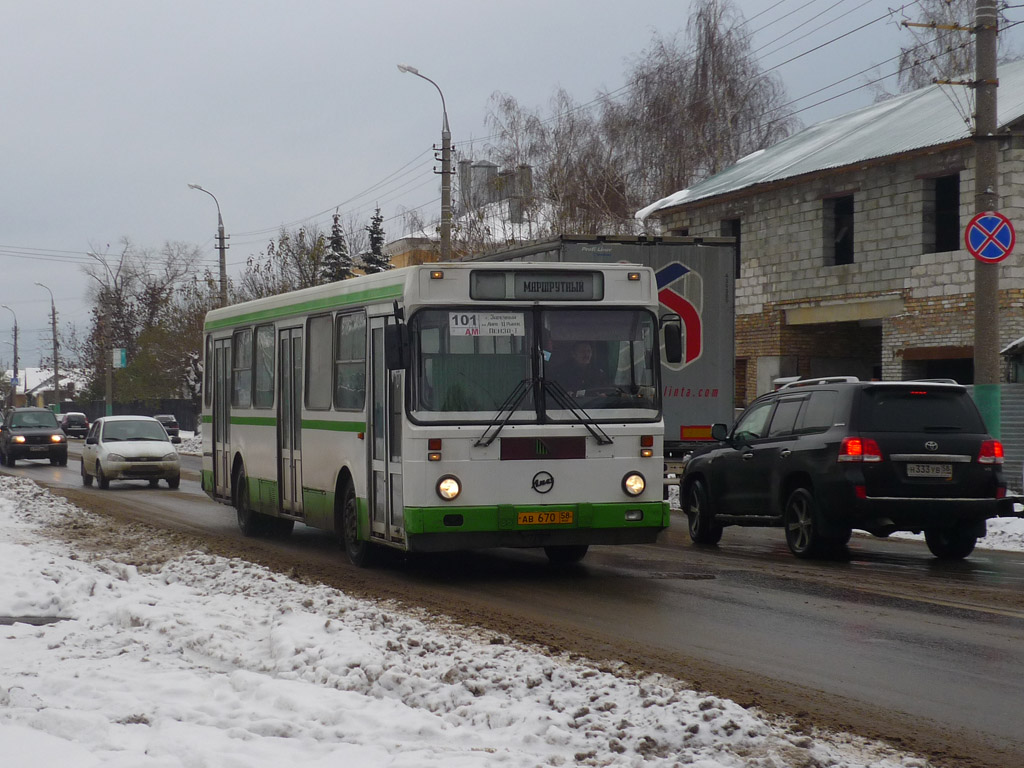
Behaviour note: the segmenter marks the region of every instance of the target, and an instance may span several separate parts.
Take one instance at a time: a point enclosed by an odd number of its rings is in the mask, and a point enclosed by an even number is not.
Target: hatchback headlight
[[[644,492],[646,485],[645,479],[642,474],[635,472],[631,472],[624,477],[622,483],[622,487],[625,493],[630,496],[638,496]]]
[[[450,475],[445,475],[439,479],[436,488],[437,494],[443,499],[448,501],[453,500],[461,494],[461,484],[457,477]]]
[[[171,452],[162,457],[161,461],[167,462],[172,461],[176,461],[179,455],[175,452]]]
[[[119,454],[113,453],[109,453],[106,459],[113,462],[124,462],[126,461],[125,457]]]

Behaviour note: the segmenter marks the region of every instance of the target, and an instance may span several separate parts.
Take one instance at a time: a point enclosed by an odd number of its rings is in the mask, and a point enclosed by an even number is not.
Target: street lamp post
[[[14,318],[13,337],[13,368],[12,383],[10,393],[10,403],[13,407],[16,403],[15,397],[16,393],[16,383],[18,376],[18,327],[16,315],[12,309],[6,305],[0,305],[3,308],[11,312]]]
[[[441,218],[440,235],[441,261],[449,261],[451,256],[451,137],[444,95],[437,83],[422,74],[413,66],[402,64],[397,65],[400,72],[413,74],[431,83],[437,90],[441,98],[443,110],[441,172],[442,181],[441,190]]]
[[[219,203],[215,195],[198,184],[189,183],[188,187],[205,193],[211,196],[214,200],[217,207],[218,215],[218,226],[220,285],[220,306],[227,306],[227,284],[226,261],[226,240],[224,230],[224,226]]]
[[[60,414],[60,402],[58,352],[57,318],[52,290],[40,282],[34,284],[47,290],[51,298],[52,341],[53,347],[54,398],[55,412]]]

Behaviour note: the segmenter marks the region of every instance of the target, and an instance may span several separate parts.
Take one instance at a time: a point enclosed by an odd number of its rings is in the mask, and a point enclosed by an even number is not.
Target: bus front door
[[[213,468],[215,495],[225,498],[231,498],[230,453],[231,353],[231,339],[214,340],[213,361]]]
[[[280,395],[278,399],[278,469],[281,511],[289,515],[303,516],[302,494],[301,425],[303,382],[302,366],[303,346],[301,327],[279,330]]]
[[[386,342],[385,327],[390,318],[370,318],[371,372],[369,423],[370,449],[370,480],[369,484],[371,530],[374,536],[388,541],[405,542],[404,509],[401,468],[402,454],[401,426],[404,413],[403,382],[404,371],[389,371],[386,364],[385,346]]]

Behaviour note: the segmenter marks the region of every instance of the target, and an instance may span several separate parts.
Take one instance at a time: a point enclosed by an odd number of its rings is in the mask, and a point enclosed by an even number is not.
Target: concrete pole
[[[13,382],[18,378],[18,328],[16,315],[12,309],[5,305],[0,305],[3,308],[11,312],[14,319],[13,334],[13,367],[12,383],[10,389],[10,404],[12,408],[16,405],[16,387]]]
[[[975,212],[997,211],[999,207],[998,178],[998,156],[999,148],[997,108],[997,65],[996,60],[998,20],[996,0],[976,0],[975,57],[976,61],[975,168]],[[990,432],[995,438],[1001,435],[1001,405],[999,351],[999,263],[986,263],[975,259],[975,298],[974,397]]]
[[[51,301],[51,310],[52,332],[53,356],[54,390],[54,399],[55,413],[60,413],[59,371],[58,350],[57,315],[56,317],[55,303],[52,290],[42,283],[37,282],[36,285],[42,287],[47,290],[50,295]]]

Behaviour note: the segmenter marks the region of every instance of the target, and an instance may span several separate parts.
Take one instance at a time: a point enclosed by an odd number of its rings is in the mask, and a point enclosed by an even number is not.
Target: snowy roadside
[[[353,599],[334,589],[303,583],[246,562],[168,546],[133,559],[73,550],[46,529],[91,524],[92,516],[22,478],[0,479],[0,576],[7,587],[0,596],[0,615],[65,617],[44,627],[21,623],[0,627],[0,750],[5,768],[56,766],[131,768],[187,766],[446,766],[665,766],[782,768],[801,764],[846,768],[923,768],[927,761],[849,735],[802,732],[732,702],[688,689],[684,683],[658,675],[637,679],[623,671],[526,648],[503,637],[448,624],[384,603]]]

